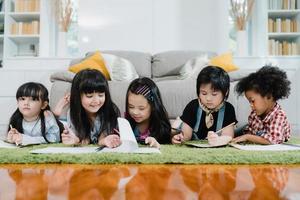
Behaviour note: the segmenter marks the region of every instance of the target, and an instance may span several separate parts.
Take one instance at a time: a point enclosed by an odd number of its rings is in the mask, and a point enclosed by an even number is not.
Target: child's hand
[[[82,145],[86,145],[90,144],[90,140],[88,139],[83,139],[81,142]]]
[[[145,140],[145,144],[149,144],[151,146],[149,147],[154,147],[159,149],[160,147],[160,145],[154,137],[147,137]]]
[[[20,145],[22,141],[22,134],[18,132],[18,130],[14,128],[13,129],[11,125],[9,126],[11,127],[7,135],[7,141],[11,143],[15,143],[18,147],[19,143]]]
[[[22,138],[23,140],[22,134],[17,131],[17,133],[15,133],[12,135],[12,139],[13,143],[15,143],[17,146],[22,143]]]
[[[215,145],[217,143],[218,139],[219,136],[213,131],[209,131],[207,136],[208,142],[210,145]]]
[[[62,143],[65,144],[69,144],[67,145],[73,144],[77,144],[81,141],[80,140],[71,129],[66,126],[65,125],[65,129],[61,135],[62,139]]]
[[[171,141],[173,145],[174,144],[180,144],[184,141],[184,137],[182,133],[178,133],[180,134],[177,134],[173,136]]]
[[[120,145],[121,143],[120,138],[119,136],[115,134],[113,134],[106,136],[103,140],[103,145],[109,148],[114,148]]]
[[[228,144],[232,139],[232,137],[231,136],[223,135],[219,136],[215,133],[216,132],[210,131],[208,133],[208,143],[213,146],[219,146]]]
[[[7,134],[7,136],[6,140],[10,143],[14,143],[13,139],[13,135],[16,134],[17,134],[17,130],[15,128],[11,128]]]
[[[53,111],[53,112],[55,116],[59,116],[61,115],[63,110],[70,102],[70,93],[66,94],[63,98],[59,100]]]
[[[13,134],[10,130],[7,134],[6,141],[10,143],[14,143],[13,142],[12,138]]]
[[[231,140],[231,143],[238,143],[247,141],[248,139],[247,140],[248,134],[246,134],[235,138]]]

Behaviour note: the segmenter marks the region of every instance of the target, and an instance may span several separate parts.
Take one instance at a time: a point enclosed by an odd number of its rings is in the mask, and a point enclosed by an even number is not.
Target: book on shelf
[[[40,0],[15,0],[15,4],[14,11],[17,12],[39,12],[40,10]]]
[[[268,42],[269,55],[279,56],[286,55],[299,55],[300,53],[299,49],[300,44],[295,42],[283,41],[281,41],[273,39],[269,39]]]
[[[268,32],[271,33],[275,32],[280,33],[287,33],[298,32],[297,24],[297,20],[295,19],[286,19],[276,18],[275,20],[271,18],[269,18],[268,21]]]
[[[296,8],[300,5],[297,5],[297,0],[269,0],[268,3],[268,8],[271,10],[293,10],[298,9]]]
[[[11,35],[35,35],[39,34],[39,21],[33,20],[35,21],[29,22],[19,22],[11,24]]]

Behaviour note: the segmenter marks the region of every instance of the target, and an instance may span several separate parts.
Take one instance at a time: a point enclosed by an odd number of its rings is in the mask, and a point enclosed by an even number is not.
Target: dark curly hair
[[[285,72],[277,67],[269,66],[264,66],[261,68],[256,72],[250,74],[246,77],[242,78],[237,84],[235,89],[239,96],[240,95],[247,91],[252,90],[258,93],[263,97],[267,96],[269,97],[273,97],[274,101],[288,97],[290,93],[290,81],[288,80],[286,72]]]

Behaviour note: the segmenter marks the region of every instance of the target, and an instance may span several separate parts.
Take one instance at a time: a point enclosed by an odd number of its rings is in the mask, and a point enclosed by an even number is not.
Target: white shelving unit
[[[27,58],[46,57],[54,56],[55,44],[55,20],[54,13],[51,9],[52,0],[3,0],[2,7],[3,7],[0,11],[0,60],[3,61],[5,67],[11,60]],[[1,34],[1,22],[4,27],[4,32]]]
[[[267,16],[268,18],[267,23],[267,27],[268,55],[273,56],[300,56],[300,8],[299,10],[300,4],[300,0],[268,0],[268,5]]]
[[[2,3],[3,8],[0,9],[0,55],[1,65],[2,65],[3,55],[3,51],[4,35],[4,26],[5,16],[4,7],[5,3],[4,5],[5,2]]]
[[[19,0],[5,0],[5,19],[4,50],[4,57],[16,57],[33,56],[31,57],[39,56],[40,42],[40,27],[41,22],[40,7],[41,0],[31,0],[27,1]]]

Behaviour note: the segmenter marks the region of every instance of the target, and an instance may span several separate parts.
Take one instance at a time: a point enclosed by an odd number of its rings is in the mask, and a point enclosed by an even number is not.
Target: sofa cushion
[[[209,63],[210,65],[217,66],[222,68],[227,72],[235,71],[239,69],[238,68],[237,66],[233,64],[233,60],[232,53],[226,53],[224,54],[223,54],[216,56],[212,58],[211,59]]]
[[[131,62],[135,68],[139,76],[142,76],[151,78],[151,64],[152,58],[151,54],[147,53],[132,51],[127,51],[107,50],[103,50],[105,51],[101,51],[101,53],[106,54],[111,54],[120,57],[124,58]],[[77,62],[79,62],[83,59],[75,59],[71,61],[70,65],[71,65]],[[95,52],[90,52],[85,55],[88,56],[89,56],[93,54]]]
[[[180,73],[179,78],[179,79],[183,79],[190,78],[197,79],[198,75],[202,69],[208,65],[209,60],[207,57],[207,55],[203,55],[203,56],[190,59],[191,60],[187,61],[181,69],[179,73]]]
[[[196,57],[202,56],[207,54],[208,58],[212,58],[211,57],[216,55],[215,53],[204,51],[169,51],[161,53],[160,53],[153,55],[152,72],[153,77],[158,77],[174,75],[179,75],[179,72],[184,64],[189,60]]]
[[[110,54],[102,54],[105,64],[106,65],[110,75],[111,81],[129,81],[138,78],[138,75],[135,68],[132,63],[128,60],[124,58]]]
[[[69,66],[69,71],[74,72],[72,73],[77,73],[80,71],[88,68],[93,69],[99,70],[105,77],[108,80],[110,80],[110,74],[103,57],[99,51],[94,52],[91,56],[87,57],[80,62],[76,64]]]

